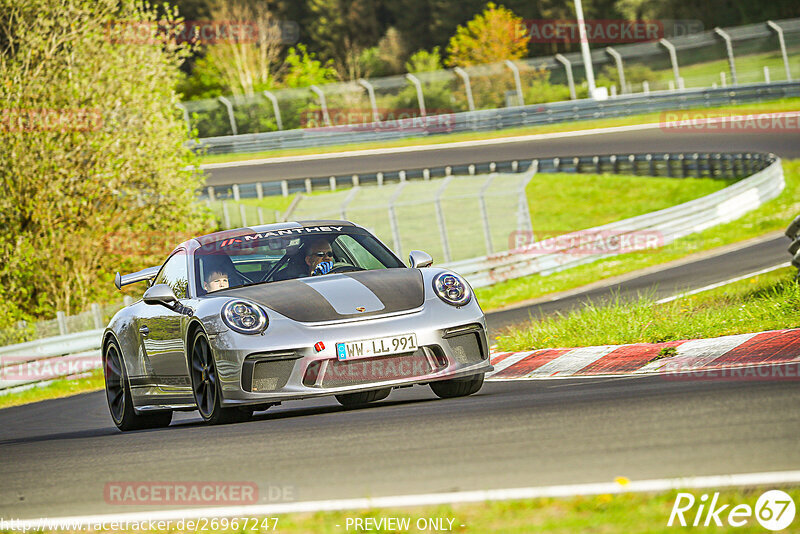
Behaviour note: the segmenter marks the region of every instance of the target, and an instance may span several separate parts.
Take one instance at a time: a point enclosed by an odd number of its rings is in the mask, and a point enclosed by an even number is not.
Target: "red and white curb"
[[[623,345],[610,345],[575,348],[549,348],[532,351],[492,353],[491,360],[495,370],[485,377],[491,380],[513,380],[603,376],[631,376],[657,373],[672,374],[714,370],[737,369],[756,366],[769,366],[800,361],[800,328],[734,335],[706,339],[685,340],[660,343],[642,343]],[[799,379],[799,364],[797,369],[787,369],[785,373],[772,376]],[[676,353],[659,358],[661,350],[672,347]],[[760,372],[759,377],[767,378]]]

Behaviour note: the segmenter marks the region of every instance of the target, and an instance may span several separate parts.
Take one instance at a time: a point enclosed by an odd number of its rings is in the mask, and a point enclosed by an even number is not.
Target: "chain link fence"
[[[367,228],[403,258],[409,253],[412,246],[429,252],[438,263],[481,256],[509,248],[508,238],[516,231],[531,231],[531,221],[524,189],[535,174],[535,164],[528,171],[520,173],[494,173],[471,176],[450,176],[441,179],[409,181],[383,186],[354,187],[350,190],[315,196],[301,196],[299,202],[283,217],[295,220],[326,219],[346,219]]]

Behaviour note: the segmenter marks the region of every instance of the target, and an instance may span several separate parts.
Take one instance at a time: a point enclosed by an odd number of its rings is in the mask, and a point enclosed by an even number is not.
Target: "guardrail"
[[[375,185],[380,186],[399,183],[410,180],[427,180],[449,176],[524,172],[535,161],[539,164],[539,172],[564,172],[613,173],[622,172],[628,174],[673,177],[702,176],[715,178],[721,176],[718,172],[709,172],[709,167],[698,169],[695,157],[700,157],[699,153],[678,154],[654,153],[647,159],[648,155],[623,154],[599,156],[561,157],[530,159],[484,161],[467,164],[432,167],[417,167],[385,172],[380,171],[360,174],[333,175],[281,180],[277,182],[262,182],[213,186],[206,187],[203,198],[207,200],[231,200],[237,202],[244,198],[262,198],[266,196],[282,194],[286,196],[297,193],[311,193],[318,190],[332,191],[357,186]],[[751,161],[745,157],[746,153],[734,154],[715,153],[714,157],[721,161],[705,165],[732,166],[740,173],[737,177],[743,177],[750,171]],[[252,213],[245,218],[253,224],[258,220],[258,224],[265,224],[263,212],[253,217]],[[230,229],[230,213],[223,209],[222,226]],[[628,165],[631,157],[635,157],[635,165]]]
[[[662,210],[568,235],[533,243],[518,249],[443,265],[465,276],[475,288],[535,273],[546,274],[596,260],[613,254],[585,254],[575,248],[607,243],[610,238],[622,240],[644,230],[656,232],[662,237],[661,246],[678,238],[736,218],[776,196],[783,190],[784,182],[780,159],[772,154],[750,153],[649,153],[538,159],[473,164],[468,167],[473,173],[511,169],[516,172],[527,172],[532,166],[540,172],[621,173],[679,178],[692,176],[740,180],[724,189],[701,198]],[[47,381],[55,377],[75,376],[101,365],[100,350],[102,329],[44,339],[0,348],[0,391]],[[800,228],[800,216],[786,232],[793,231],[796,244]],[[595,236],[595,241],[583,239],[584,235]],[[551,249],[552,253],[542,254],[541,249]],[[557,239],[569,244],[559,246]]]
[[[7,389],[48,381],[54,378],[62,377],[77,376],[101,365],[100,345],[103,328],[54,337],[19,344],[0,347],[0,391]]]
[[[792,263],[794,267],[798,268],[798,272],[796,276],[796,280],[800,281],[800,215],[798,215],[789,226],[785,232],[785,234],[792,242],[788,249],[789,253],[793,256]]]
[[[800,81],[784,81],[717,88],[654,92],[620,96],[607,100],[586,99],[497,109],[481,110],[359,125],[349,125],[211,137],[189,143],[193,148],[205,150],[208,154],[251,152],[392,140],[449,133],[491,131],[520,127],[553,124],[570,121],[617,117],[659,111],[741,104],[800,96]]]
[[[547,274],[618,254],[620,252],[602,253],[598,251],[613,250],[609,244],[638,240],[644,231],[648,237],[658,237],[658,246],[665,245],[679,238],[735,219],[780,194],[785,184],[780,159],[774,155],[754,154],[739,154],[742,161],[749,161],[749,167],[754,174],[724,189],[701,198],[655,212],[619,221],[598,227],[526,245],[518,249],[463,261],[448,263],[447,267],[465,276],[474,288],[533,274]],[[725,172],[724,155],[707,155],[703,158],[696,154],[671,154],[668,161],[679,161],[679,166],[685,169],[686,160],[691,159],[699,177],[705,172]],[[727,169],[734,170],[735,157],[727,164]],[[653,155],[644,155],[644,159],[653,162]],[[636,166],[636,156],[629,163]]]

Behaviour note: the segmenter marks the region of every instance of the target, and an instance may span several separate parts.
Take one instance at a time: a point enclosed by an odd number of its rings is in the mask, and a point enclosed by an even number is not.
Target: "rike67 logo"
[[[719,526],[742,527],[749,524],[754,519],[764,528],[771,531],[781,531],[791,526],[794,520],[796,512],[795,504],[791,496],[782,490],[768,490],[758,498],[754,508],[747,504],[732,505],[719,503],[719,492],[714,493],[709,499],[709,494],[703,494],[698,500],[691,493],[678,493],[668,521],[667,526],[684,526],[702,527]]]

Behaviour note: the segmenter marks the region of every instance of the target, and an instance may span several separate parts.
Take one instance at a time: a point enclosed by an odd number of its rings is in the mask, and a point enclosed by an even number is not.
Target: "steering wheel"
[[[366,269],[360,267],[352,265],[351,264],[342,262],[335,264],[333,268],[327,274],[332,274],[348,272],[362,271]]]

